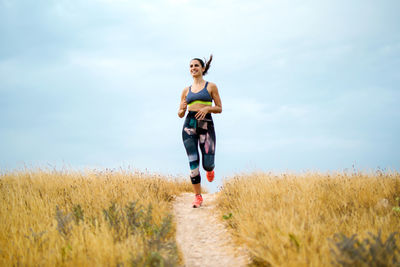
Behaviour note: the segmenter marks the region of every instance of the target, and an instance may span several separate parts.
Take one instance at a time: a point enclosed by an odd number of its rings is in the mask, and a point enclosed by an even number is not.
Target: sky
[[[223,113],[213,115],[217,137],[216,160],[216,181],[211,188],[221,185],[221,180],[239,173],[255,171],[277,172],[340,171],[355,168],[359,170],[398,170],[400,165],[400,32],[400,1],[344,0],[311,1],[283,0],[215,1],[179,0],[130,1],[126,0],[74,0],[24,1],[0,0],[0,168],[7,171],[27,167],[85,169],[131,169],[171,175],[189,175],[189,166],[181,137],[183,121],[177,115],[182,90],[193,82],[189,72],[189,61],[195,57],[203,58],[213,54],[214,58],[206,80],[214,82],[218,87],[222,102]]]

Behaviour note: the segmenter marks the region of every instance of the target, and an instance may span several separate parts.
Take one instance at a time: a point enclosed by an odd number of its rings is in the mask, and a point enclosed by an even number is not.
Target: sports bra
[[[206,82],[205,86],[203,89],[196,93],[194,93],[191,91],[191,87],[190,85],[188,93],[186,97],[186,101],[189,106],[193,104],[198,103],[206,105],[212,105],[212,100],[213,100],[207,89],[208,82]]]

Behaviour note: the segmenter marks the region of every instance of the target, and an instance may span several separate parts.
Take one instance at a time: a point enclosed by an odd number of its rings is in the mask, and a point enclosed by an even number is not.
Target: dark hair
[[[208,70],[210,67],[211,62],[213,58],[213,56],[211,53],[209,60],[204,59],[204,61],[202,59],[198,58],[194,58],[191,60],[195,60],[199,61],[202,67],[205,67],[205,69],[203,73],[201,74],[206,75],[208,71]],[[205,63],[203,62],[205,61]]]

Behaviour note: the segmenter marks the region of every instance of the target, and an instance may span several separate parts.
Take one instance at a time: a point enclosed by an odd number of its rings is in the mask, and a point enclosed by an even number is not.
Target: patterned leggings
[[[200,146],[202,156],[202,160],[203,168],[207,171],[212,171],[215,166],[214,162],[215,152],[215,148],[216,140],[213,121],[210,113],[206,114],[205,120],[199,120],[195,119],[195,114],[198,112],[190,111],[187,115],[183,126],[182,135],[183,142],[188,156],[191,171],[190,176],[192,184],[199,184],[201,181],[199,169],[199,165],[200,161],[199,157],[198,146]]]

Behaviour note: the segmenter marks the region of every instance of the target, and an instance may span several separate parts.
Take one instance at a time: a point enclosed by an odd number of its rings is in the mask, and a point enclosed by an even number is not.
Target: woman
[[[193,186],[195,194],[195,199],[193,203],[193,208],[199,208],[203,201],[201,194],[201,181],[199,167],[200,159],[199,157],[198,146],[200,146],[203,167],[206,171],[206,175],[209,182],[212,182],[214,178],[214,160],[216,139],[215,137],[214,126],[211,113],[222,113],[222,105],[217,86],[213,83],[204,80],[203,76],[206,75],[212,60],[212,54],[207,62],[197,58],[192,59],[190,63],[190,73],[193,78],[193,83],[191,86],[184,88],[181,97],[180,108],[177,115],[181,118],[185,115],[188,106],[188,112],[184,123],[182,133],[183,142],[189,159],[189,163],[191,171],[190,176]],[[211,105],[214,100],[214,106]]]

